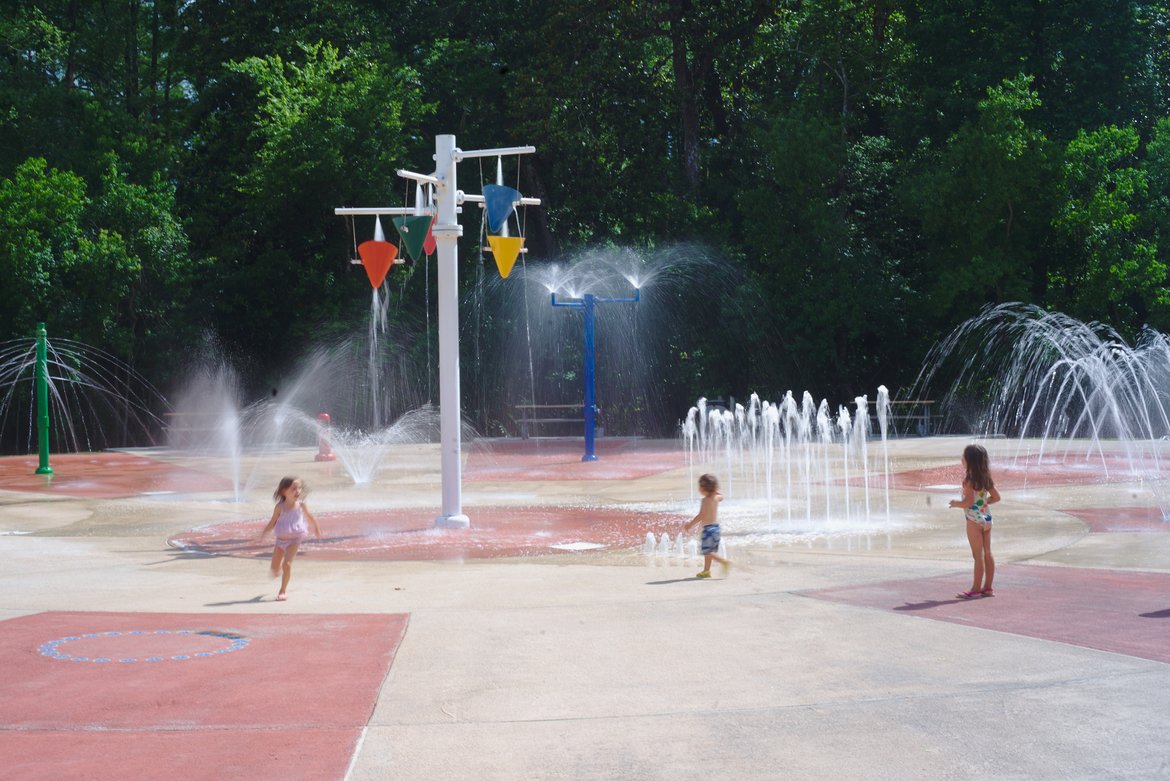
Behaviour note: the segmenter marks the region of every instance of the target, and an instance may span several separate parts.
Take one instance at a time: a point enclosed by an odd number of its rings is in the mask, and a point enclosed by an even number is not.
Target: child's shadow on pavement
[[[205,606],[210,607],[228,606],[250,604],[258,604],[264,601],[264,595],[258,595],[250,599],[245,600],[225,601],[221,602],[205,603]]]
[[[931,600],[915,603],[906,603],[902,605],[891,608],[896,611],[908,611],[925,610],[937,607],[965,602],[974,602],[979,600],[973,599],[965,599],[956,598],[945,600]]]

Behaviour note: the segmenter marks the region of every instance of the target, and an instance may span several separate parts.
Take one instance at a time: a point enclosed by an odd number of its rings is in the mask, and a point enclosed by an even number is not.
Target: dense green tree
[[[1156,121],[1147,145],[1143,168],[1148,186],[1148,196],[1137,231],[1149,237],[1156,243],[1157,259],[1163,264],[1170,265],[1170,118],[1163,117]],[[1170,308],[1159,296],[1146,314],[1144,323],[1164,332],[1170,328]],[[1170,283],[1170,279],[1162,281],[1155,293],[1161,294]]]
[[[752,140],[762,163],[741,196],[747,262],[754,284],[755,305],[740,302],[746,320],[738,323],[753,355],[768,356],[756,365],[756,382],[770,389],[821,388],[823,393],[846,394],[860,382],[870,380],[865,365],[872,362],[882,336],[888,334],[896,291],[893,280],[876,255],[874,244],[867,239],[862,197],[852,200],[853,193],[888,188],[883,162],[888,154],[880,139],[864,139],[853,145],[842,139],[838,117],[831,121],[795,110]]]
[[[45,159],[31,158],[16,170],[13,176],[0,182],[0,276],[4,281],[3,304],[0,308],[4,337],[31,336],[37,320],[44,320],[58,308],[59,296],[64,293],[62,281],[71,260],[75,259],[82,219],[89,202],[84,181],[73,174],[48,168]]]
[[[138,366],[162,383],[179,370],[166,356],[176,342],[190,341],[195,333],[186,320],[198,264],[190,258],[188,237],[176,214],[174,186],[156,173],[146,185],[131,182],[114,155],[105,156],[106,167],[94,196],[88,219],[99,232],[121,245],[125,258],[121,263],[128,272],[118,286],[102,293],[118,313],[119,353],[129,364]]]
[[[96,193],[88,194],[85,182],[77,175],[48,168],[44,159],[31,158],[18,168],[13,177],[0,182],[0,275],[6,280],[0,332],[9,337],[30,336],[36,321],[46,321],[55,336],[77,339],[98,346],[133,364],[157,344],[158,332],[176,325],[170,321],[186,297],[186,237],[171,213],[171,194],[161,182],[150,188],[129,184],[119,170],[116,159],[110,156]]]
[[[1158,256],[1154,239],[1139,233],[1139,211],[1148,193],[1147,177],[1137,158],[1140,138],[1134,129],[1108,126],[1091,131],[1080,131],[1064,152],[1061,208],[1053,224],[1068,248],[1064,263],[1051,267],[1053,303],[1072,315],[1088,319],[1105,317],[1130,332],[1143,323],[1150,308],[1164,309],[1170,301],[1170,292],[1167,288],[1167,266]]]
[[[899,118],[909,140],[925,135],[951,134],[965,122],[973,121],[984,90],[1022,72],[1034,75],[1034,85],[1042,104],[1034,123],[1048,135],[1062,140],[1072,137],[1078,128],[1110,122],[1131,123],[1166,101],[1166,65],[1147,56],[1155,47],[1164,47],[1165,4],[1115,0],[1072,0],[1064,2],[1004,0],[916,0],[904,4],[908,21],[906,37],[915,50],[916,67],[909,71],[910,89],[920,97],[921,105]]]
[[[75,0],[16,1],[0,12],[0,172],[8,173],[28,156],[44,156],[53,167],[76,172],[92,182],[101,176],[103,154],[113,151],[133,171],[145,172],[166,168],[177,151],[185,102],[182,75],[173,67],[175,46],[180,35],[175,2],[86,3]]]
[[[979,102],[977,119],[960,127],[939,150],[926,149],[919,152],[918,172],[906,181],[907,212],[920,218],[921,250],[908,268],[914,279],[911,285],[923,295],[915,304],[925,310],[925,322],[958,322],[977,313],[986,303],[1031,299],[1031,291],[1047,282],[1042,260],[1053,211],[1053,198],[1047,194],[1058,180],[1049,159],[1049,145],[1044,134],[1029,123],[1041,103],[1029,76],[1019,76],[987,90],[987,97]]]
[[[211,320],[232,345],[259,350],[277,360],[294,353],[323,323],[339,316],[340,297],[352,298],[364,283],[345,263],[351,240],[342,221],[331,216],[333,207],[352,203],[364,195],[384,204],[400,186],[394,172],[405,156],[405,119],[413,121],[428,109],[419,101],[417,79],[412,69],[395,66],[386,51],[359,47],[346,57],[328,43],[302,44],[288,59],[277,55],[249,58],[230,65],[229,70],[246,78],[256,91],[246,152],[235,171],[222,179],[229,192],[217,196],[226,226],[217,238],[205,237],[216,259],[204,289],[214,304]],[[212,121],[209,132],[213,134],[219,124]]]
[[[455,133],[464,148],[534,144],[536,157],[505,161],[505,177],[545,204],[525,213],[530,265],[571,259],[596,247],[638,247],[656,264],[684,253],[711,262],[701,296],[674,288],[669,360],[655,366],[669,404],[702,392],[738,395],[803,387],[848,398],[882,381],[896,389],[914,375],[927,346],[987,303],[1018,299],[1136,332],[1143,324],[1170,328],[1166,273],[1170,257],[1170,4],[1132,0],[1028,0],[698,2],[694,0],[406,1],[390,7],[367,0],[135,1],[14,0],[0,8],[0,322],[4,334],[26,335],[31,322],[47,318],[59,332],[104,346],[163,380],[175,348],[210,330],[261,377],[281,372],[306,342],[365,329],[367,283],[346,257],[372,226],[334,218],[335,205],[399,204],[413,196],[394,169],[427,169],[435,133]],[[485,283],[472,210],[467,213],[460,280],[468,299],[469,357],[491,361],[490,340],[507,340],[520,325],[514,302]],[[425,364],[426,276],[418,268],[394,277],[403,360]],[[476,368],[464,376],[485,427],[504,382],[499,371]],[[463,190],[494,178],[493,161],[459,170]],[[549,383],[569,388],[568,370],[553,360]]]

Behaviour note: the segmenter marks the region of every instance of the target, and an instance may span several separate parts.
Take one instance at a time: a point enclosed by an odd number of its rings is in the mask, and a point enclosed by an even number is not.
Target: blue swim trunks
[[[717,554],[721,538],[719,524],[703,526],[701,541],[701,550],[702,554]]]

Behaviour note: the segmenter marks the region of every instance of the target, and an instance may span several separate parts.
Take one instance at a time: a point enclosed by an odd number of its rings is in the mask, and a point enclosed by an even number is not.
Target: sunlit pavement
[[[864,528],[807,534],[783,507],[761,534],[761,503],[741,481],[729,480],[722,513],[733,569],[727,579],[695,580],[696,558],[643,554],[644,533],[675,535],[697,509],[690,483],[694,472],[676,442],[612,441],[591,473],[569,442],[489,443],[469,447],[462,500],[474,528],[467,535],[426,529],[439,507],[438,451],[434,446],[402,446],[390,455],[374,484],[354,485],[336,463],[317,463],[310,448],[247,458],[240,465],[161,451],[55,457],[53,481],[30,475],[36,459],[0,459],[0,659],[0,778],[498,779],[537,778],[1150,778],[1170,776],[1170,651],[1170,530],[1156,506],[1165,481],[1083,469],[1075,460],[1018,474],[1005,466],[1017,443],[988,442],[1005,501],[997,508],[993,544],[999,566],[994,598],[956,600],[970,584],[970,559],[959,511],[948,510],[964,438],[895,441],[889,517],[880,499]],[[288,602],[276,602],[259,533],[271,511],[271,492],[284,473],[304,476],[324,534],[296,561]]]

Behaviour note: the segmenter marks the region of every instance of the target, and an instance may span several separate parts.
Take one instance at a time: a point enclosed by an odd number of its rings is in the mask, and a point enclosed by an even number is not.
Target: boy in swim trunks
[[[717,555],[721,538],[717,515],[718,503],[724,499],[719,492],[718,479],[712,474],[703,474],[697,482],[702,496],[699,512],[684,528],[684,534],[696,526],[702,524],[701,551],[704,556],[704,569],[695,576],[701,579],[711,578],[710,568],[713,560],[722,564],[724,575],[729,572],[731,561]]]

